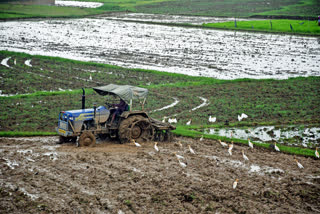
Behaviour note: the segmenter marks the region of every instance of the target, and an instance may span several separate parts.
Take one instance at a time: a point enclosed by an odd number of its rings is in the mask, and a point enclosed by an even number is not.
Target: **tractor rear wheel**
[[[91,146],[95,145],[96,141],[96,139],[94,135],[90,131],[86,131],[82,133],[79,138],[79,146]]]
[[[125,143],[131,141],[129,140],[133,139],[137,141],[150,141],[153,139],[154,135],[154,129],[148,118],[146,118],[140,115],[133,115],[123,120],[120,124],[118,133],[121,143]]]

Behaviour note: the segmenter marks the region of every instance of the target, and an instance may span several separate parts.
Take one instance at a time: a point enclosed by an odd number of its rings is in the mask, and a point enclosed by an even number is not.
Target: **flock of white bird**
[[[188,163],[184,162],[185,158],[177,153],[178,152],[173,152],[179,164],[182,168],[186,168]],[[234,147],[233,142],[232,140],[230,144],[225,143],[227,142],[222,142],[219,138],[219,142],[222,147],[228,147],[228,153],[231,157],[232,155],[232,151]],[[304,168],[302,164],[294,157],[294,161],[295,161],[299,169],[303,169]],[[249,161],[249,159],[246,154],[245,154],[243,149],[240,151],[242,152],[242,156],[245,161]],[[157,153],[161,152],[158,146],[158,142],[155,142],[154,144],[154,148]],[[250,138],[248,138],[248,144],[249,148],[253,150],[254,147],[252,141],[251,143]],[[188,145],[189,152],[193,155],[196,155],[196,153],[191,147],[191,145]],[[132,139],[131,142],[137,147],[141,147],[141,145],[139,143]],[[237,186],[239,179],[237,178],[233,183],[233,188],[234,190]],[[275,151],[280,152],[280,150],[278,146],[277,147],[276,143],[275,141],[274,146]],[[318,146],[315,151],[315,155],[318,159],[319,157]],[[182,141],[178,141],[178,145],[182,148],[183,146],[181,142]],[[200,141],[203,141],[203,134],[200,139]],[[231,139],[232,137],[232,131],[231,133]],[[190,122],[191,124],[191,120],[190,118]]]
[[[167,122],[171,124],[175,123],[175,125],[178,121],[177,118],[171,118],[163,117],[163,118],[162,122],[166,122],[166,118],[167,120]],[[248,118],[248,114],[247,116],[245,113],[240,114],[242,115],[238,115],[238,121],[240,121],[244,119],[244,118]],[[215,123],[217,120],[217,118],[210,115],[208,119],[209,122],[211,123]],[[189,119],[186,123],[186,125],[191,125],[192,119]]]

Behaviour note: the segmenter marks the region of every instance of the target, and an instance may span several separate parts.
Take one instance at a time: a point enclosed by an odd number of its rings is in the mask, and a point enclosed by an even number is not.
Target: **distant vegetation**
[[[272,20],[250,21],[237,21],[218,23],[207,23],[202,26],[209,27],[226,29],[255,31],[270,32],[279,32],[299,34],[303,34],[320,35],[320,28],[318,25],[317,21],[301,20],[288,20],[282,19],[284,20]]]
[[[95,9],[66,7],[46,6],[24,5],[0,4],[0,18],[5,19],[9,18],[42,17],[80,17],[108,12],[125,11],[149,13],[171,14],[188,15],[216,16],[233,17],[253,17],[251,16],[270,17],[274,16],[298,18],[296,17],[315,17],[319,15],[320,1],[314,0],[286,0],[278,1],[256,0],[227,0],[223,1],[217,0],[152,0],[149,1],[141,0],[134,1],[128,0],[79,0],[82,1],[86,1],[101,2],[105,4],[103,6]]]
[[[105,12],[104,10],[94,9],[88,8],[66,7],[51,6],[43,5],[26,5],[6,4],[0,4],[0,19],[23,18],[34,18],[57,17],[81,17],[90,15],[99,14]]]

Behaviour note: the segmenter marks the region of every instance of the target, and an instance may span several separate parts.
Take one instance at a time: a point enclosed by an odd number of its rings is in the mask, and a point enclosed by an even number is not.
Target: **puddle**
[[[64,20],[54,19],[39,21],[12,21],[0,22],[0,50],[23,52],[40,55],[55,56],[84,61],[91,61],[116,65],[132,68],[141,68],[198,76],[204,76],[222,79],[253,78],[255,79],[268,78],[283,79],[300,76],[320,76],[320,57],[319,38],[298,36],[226,31],[166,26],[111,20],[107,17],[94,18],[70,19]]]
[[[255,142],[269,142],[276,141],[283,144],[313,148],[316,146],[319,146],[320,140],[320,127],[291,126],[287,127],[263,126],[259,127],[255,127],[251,128],[251,130],[239,128],[227,128],[229,129],[221,128],[212,128],[204,130],[204,134],[209,134],[222,136],[226,137],[230,137],[232,132],[233,137],[236,138],[246,140],[249,138]]]

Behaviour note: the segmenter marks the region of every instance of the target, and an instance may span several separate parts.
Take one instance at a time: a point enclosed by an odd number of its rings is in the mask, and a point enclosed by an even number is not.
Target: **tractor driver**
[[[124,111],[128,110],[128,106],[126,102],[122,99],[120,97],[120,103],[118,104],[112,104],[112,108],[113,107],[116,109],[112,116],[112,120],[111,120],[110,124],[111,126],[116,116],[121,115]]]

